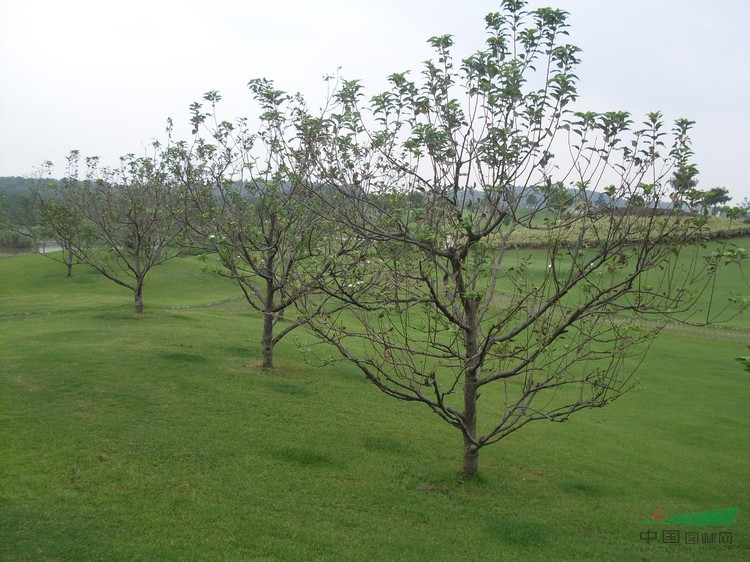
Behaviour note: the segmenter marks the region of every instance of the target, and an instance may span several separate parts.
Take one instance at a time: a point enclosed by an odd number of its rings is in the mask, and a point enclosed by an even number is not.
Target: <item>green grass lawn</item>
[[[640,388],[606,408],[579,413],[564,424],[537,423],[482,451],[480,479],[460,482],[461,436],[423,407],[386,398],[346,363],[315,368],[304,363],[291,338],[277,346],[274,372],[258,370],[260,323],[231,282],[202,271],[197,259],[176,260],[156,269],[144,292],[145,318],[134,317],[130,293],[79,266],[68,280],[61,265],[36,255],[0,259],[0,560],[661,560],[747,560],[750,556],[750,373],[743,372],[733,357],[745,354],[750,337],[748,316],[733,322],[734,330],[668,331],[661,336],[639,372]],[[664,544],[660,531],[674,527],[646,523],[657,508],[674,515],[739,506],[741,512],[732,527],[678,527],[681,545]],[[732,532],[732,545],[684,544],[684,532],[709,533]],[[659,531],[659,540],[648,545],[640,535],[649,529]]]

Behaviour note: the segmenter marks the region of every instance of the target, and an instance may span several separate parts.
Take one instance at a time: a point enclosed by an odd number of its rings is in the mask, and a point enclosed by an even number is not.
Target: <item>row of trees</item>
[[[579,48],[562,42],[567,34],[566,12],[547,8],[527,12],[523,1],[505,0],[501,12],[487,15],[487,46],[461,62],[453,61],[451,36],[430,38],[435,54],[415,80],[406,72],[389,76],[390,89],[366,100],[360,82],[331,78],[332,96],[323,112],[312,113],[299,95],[287,95],[267,80],[252,80],[249,85],[259,112],[257,129],[246,120],[224,121],[217,116],[218,93],[211,92],[191,107],[192,139],[155,144],[151,156],[127,156],[116,170],[100,169],[97,160],[70,155],[66,177],[38,198],[41,221],[53,232],[71,263],[86,262],[115,282],[134,291],[136,312],[142,312],[143,284],[150,269],[187,248],[217,255],[220,273],[236,279],[250,305],[263,315],[263,366],[272,366],[274,344],[303,324],[319,342],[356,366],[379,390],[398,399],[422,403],[460,433],[463,450],[462,473],[471,477],[478,469],[479,451],[535,420],[563,421],[578,410],[606,405],[631,388],[634,367],[666,319],[688,315],[714,275],[720,256],[700,257],[705,214],[696,213],[707,195],[697,189],[689,137],[690,121],[678,119],[669,135],[661,114],[653,112],[638,126],[627,112],[574,112]],[[544,232],[545,250],[520,252],[510,244],[511,235],[520,228]],[[617,210],[617,200],[648,210],[637,214]]]

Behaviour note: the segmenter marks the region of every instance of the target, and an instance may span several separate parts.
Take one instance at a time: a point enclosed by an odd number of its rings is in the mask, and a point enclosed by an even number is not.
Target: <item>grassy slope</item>
[[[316,369],[303,363],[291,340],[280,344],[275,373],[257,370],[259,322],[240,299],[207,308],[197,306],[237,295],[237,288],[200,271],[196,260],[173,262],[157,269],[145,293],[147,318],[133,319],[128,292],[78,267],[72,280],[64,279],[62,267],[37,255],[0,259],[0,560],[302,559],[543,560],[738,560],[750,557],[750,422],[747,415],[750,378],[732,360],[745,351],[745,342],[666,333],[654,347],[640,373],[642,388],[605,409],[581,413],[562,425],[537,424],[482,452],[482,478],[463,484],[456,477],[460,454],[460,436],[423,408],[384,397],[345,364]],[[733,546],[645,544],[639,537],[654,509],[676,514],[737,506],[742,511],[732,530]]]

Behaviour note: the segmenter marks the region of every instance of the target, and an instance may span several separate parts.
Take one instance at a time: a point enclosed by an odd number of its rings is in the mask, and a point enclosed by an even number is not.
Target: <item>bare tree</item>
[[[121,158],[120,166],[114,169],[100,168],[96,157],[85,158],[85,170],[80,170],[80,154],[76,151],[70,152],[66,176],[60,181],[50,185],[49,192],[40,198],[42,225],[53,235],[70,257],[70,262],[76,261],[90,265],[111,281],[134,292],[135,313],[143,314],[143,288],[151,269],[180,254],[175,242],[181,231],[181,224],[176,213],[179,201],[168,176],[161,150],[157,143],[154,157],[137,157],[131,154]]]
[[[57,196],[58,181],[52,178],[53,162],[47,161],[35,171],[35,175],[28,179],[29,193],[24,206],[25,212],[22,220],[16,222],[32,240],[35,247],[46,257],[65,265],[67,278],[72,276],[73,266],[81,263],[71,245],[71,240],[78,240],[82,243],[90,238],[80,210],[72,201],[67,202]],[[57,244],[60,248],[60,252],[48,251],[50,242]],[[73,159],[79,155],[74,151],[67,157],[70,165]]]
[[[319,288],[351,308],[311,319],[313,332],[361,370],[382,392],[401,400],[420,402],[460,431],[463,447],[462,473],[468,478],[478,471],[479,452],[535,420],[563,421],[580,409],[604,406],[632,388],[634,369],[667,318],[685,318],[715,269],[715,261],[701,259],[699,245],[705,218],[659,204],[670,200],[690,210],[700,203],[699,191],[673,188],[670,178],[690,168],[689,121],[677,121],[669,147],[661,113],[651,113],[641,127],[634,127],[629,113],[573,113],[579,48],[559,42],[567,33],[566,12],[547,8],[526,12],[523,1],[504,1],[503,12],[487,15],[487,47],[454,66],[451,36],[431,38],[438,59],[425,63],[420,84],[403,72],[389,76],[391,89],[365,102],[358,81],[341,81],[323,118],[304,120],[309,153],[315,155],[317,181],[336,197],[319,197],[319,206],[340,228],[369,243],[366,256],[357,256]],[[532,209],[521,204],[532,193],[539,199]],[[531,250],[528,241],[542,238],[542,249]],[[318,302],[310,297],[299,304],[314,308]]]
[[[324,299],[300,316],[286,314],[300,298],[309,294],[316,281],[328,273],[334,265],[326,256],[351,251],[355,245],[327,230],[329,224],[321,214],[312,212],[309,205],[315,201],[308,196],[305,156],[296,148],[292,117],[304,112],[301,98],[277,90],[270,81],[258,79],[250,82],[249,86],[261,110],[259,130],[251,134],[246,119],[239,119],[236,124],[216,118],[216,105],[221,99],[217,92],[208,92],[203,100],[211,104],[211,111],[204,112],[202,104],[196,103],[191,106],[195,138],[192,143],[177,142],[171,151],[172,168],[185,194],[185,216],[190,244],[217,255],[220,265],[216,271],[237,281],[249,305],[263,315],[262,350],[262,368],[273,367],[273,350],[278,342],[317,313],[324,305]],[[283,318],[284,326],[277,325]]]

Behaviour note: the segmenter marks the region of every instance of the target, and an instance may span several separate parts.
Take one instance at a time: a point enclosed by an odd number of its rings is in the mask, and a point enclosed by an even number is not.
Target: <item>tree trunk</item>
[[[463,418],[465,426],[465,432],[463,436],[464,450],[462,473],[464,477],[469,478],[475,475],[478,469],[479,463],[479,450],[472,441],[476,441],[477,431],[477,419],[476,402],[477,398],[476,383],[476,374],[467,372],[464,384],[464,407]]]
[[[262,338],[261,344],[262,348],[262,368],[269,369],[273,367],[273,329],[276,319],[276,312],[274,312],[275,300],[275,286],[272,279],[266,278],[266,290],[264,312],[264,320]],[[269,265],[273,263],[273,255],[269,255],[266,261],[269,271],[273,268]]]
[[[138,314],[143,314],[142,287],[145,276],[145,272],[142,273],[141,266],[141,257],[139,252],[137,243],[133,245],[134,249],[132,255],[134,259],[134,271],[136,279],[135,300],[135,312]]]
[[[262,340],[262,368],[272,368],[273,364],[273,335],[274,315],[271,313],[265,313],[264,318]]]
[[[139,314],[143,314],[144,308],[143,309],[142,291],[142,287],[138,286],[135,292],[135,313]]]
[[[479,466],[479,451],[464,434],[464,450],[462,470],[462,475],[466,478],[471,478],[477,473]]]
[[[481,367],[477,354],[478,350],[477,334],[479,325],[478,310],[479,298],[467,296],[460,262],[454,262],[454,272],[456,279],[456,288],[458,293],[463,295],[462,300],[465,316],[466,327],[464,333],[465,356],[464,395],[464,410],[462,415],[464,424],[464,456],[462,472],[464,477],[469,478],[473,477],[478,470],[479,456],[479,450],[475,444],[477,436],[477,408],[478,390],[477,383],[479,379]]]
[[[72,269],[74,261],[73,255],[70,249],[67,244],[63,243],[61,244],[62,250],[63,260],[67,268],[67,277],[72,277]]]

